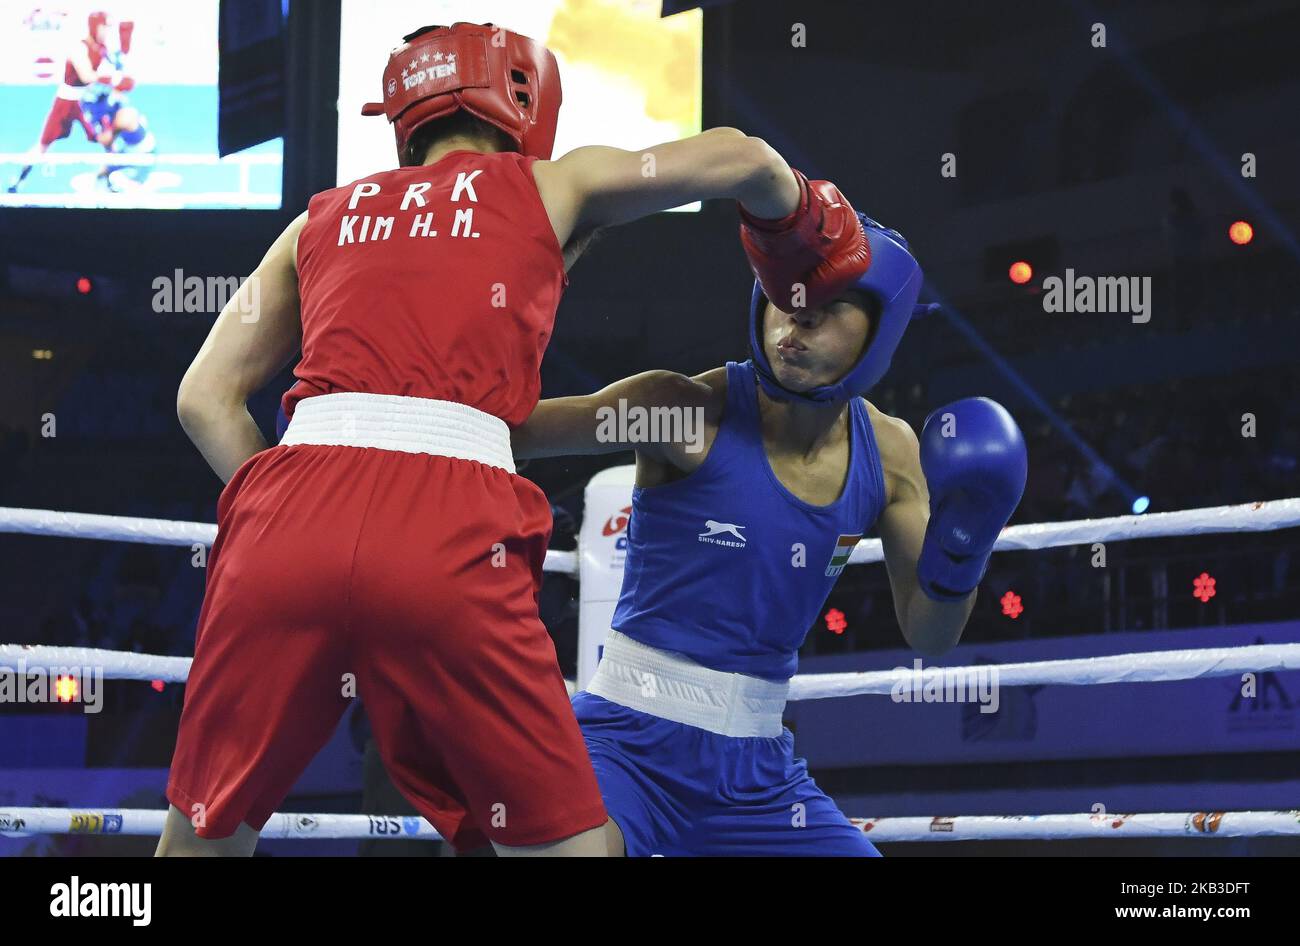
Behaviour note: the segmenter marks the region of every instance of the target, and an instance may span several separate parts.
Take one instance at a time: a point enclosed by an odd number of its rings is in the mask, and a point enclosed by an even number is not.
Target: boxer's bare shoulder
[[[919,465],[919,443],[916,433],[905,420],[884,413],[864,398],[879,453],[888,501],[904,495],[918,494],[925,484]]]

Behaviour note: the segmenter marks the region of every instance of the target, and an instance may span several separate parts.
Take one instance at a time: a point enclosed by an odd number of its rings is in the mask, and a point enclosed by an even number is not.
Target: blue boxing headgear
[[[835,383],[799,392],[789,390],[780,385],[772,370],[762,343],[762,322],[767,300],[759,283],[755,280],[750,309],[750,338],[756,375],[765,392],[777,400],[798,399],[815,402],[844,402],[867,393],[884,375],[913,313],[923,282],[923,274],[906,241],[900,234],[859,213],[859,218],[871,249],[871,261],[867,272],[847,289],[865,292],[876,299],[880,310],[873,334],[858,362]]]

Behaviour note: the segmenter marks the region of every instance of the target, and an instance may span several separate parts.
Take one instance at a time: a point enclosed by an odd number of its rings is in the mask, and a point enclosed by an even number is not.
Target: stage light
[[[1194,590],[1192,595],[1204,604],[1217,594],[1215,587],[1217,581],[1206,572],[1203,572],[1193,580]]]
[[[828,630],[840,636],[847,627],[847,621],[843,612],[835,608],[830,608],[825,615],[825,622]]]

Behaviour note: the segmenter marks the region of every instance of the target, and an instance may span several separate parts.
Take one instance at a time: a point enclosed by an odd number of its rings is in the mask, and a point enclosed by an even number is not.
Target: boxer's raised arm
[[[228,301],[181,382],[177,398],[178,417],[187,434],[223,481],[227,481],[250,456],[268,447],[246,407],[247,398],[271,380],[287,364],[301,344],[301,331],[296,263],[296,240],[308,214],[304,212],[285,229],[250,277]]]
[[[917,566],[930,516],[928,487],[921,467],[918,437],[906,422],[883,414],[872,408],[871,415],[887,486],[887,504],[877,520],[896,613],[904,638],[912,648],[923,654],[936,655],[946,652],[958,642],[975,599],[975,592],[958,602],[936,602],[922,592],[917,576]]]
[[[580,147],[553,161],[536,161],[532,171],[558,240],[564,246],[571,237],[604,226],[626,223],[650,214],[699,200],[718,198],[735,199],[758,218],[782,218],[793,212],[800,198],[799,184],[787,163],[765,142],[732,128],[715,128],[690,138],[667,142],[636,152],[601,146]]]

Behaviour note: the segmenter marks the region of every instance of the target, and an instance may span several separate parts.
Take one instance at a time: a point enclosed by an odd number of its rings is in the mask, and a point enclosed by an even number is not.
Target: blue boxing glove
[[[925,422],[920,439],[920,463],[929,488],[931,514],[917,566],[917,576],[923,592],[936,601],[960,601],[976,588],[985,573],[994,543],[1022,497],[1027,475],[1027,453],[1022,433],[1006,408],[987,398],[965,398],[933,412]]]

